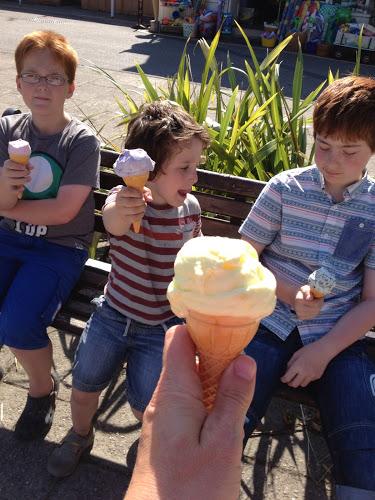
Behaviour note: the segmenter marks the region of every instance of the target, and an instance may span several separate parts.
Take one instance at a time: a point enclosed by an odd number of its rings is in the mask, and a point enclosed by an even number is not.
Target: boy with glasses
[[[73,95],[75,74],[78,62],[77,54],[62,35],[49,31],[37,31],[24,36],[16,50],[17,88],[30,112],[1,117],[0,124],[0,216],[4,218],[0,222],[0,343],[8,346],[26,371],[29,381],[29,392],[25,408],[15,427],[16,437],[23,440],[43,438],[51,427],[59,381],[52,372],[52,348],[46,330],[78,279],[86,259],[94,224],[94,210],[93,189],[98,186],[99,144],[95,136],[84,124],[68,115],[64,109],[65,101]],[[23,138],[30,143],[32,153],[27,166],[8,160],[8,142]]]

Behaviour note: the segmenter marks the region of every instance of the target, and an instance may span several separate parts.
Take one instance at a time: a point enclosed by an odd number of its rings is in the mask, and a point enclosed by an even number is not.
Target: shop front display
[[[287,0],[278,27],[277,36],[279,41],[290,35],[298,36],[302,47],[305,52],[319,55],[332,56],[339,58],[354,58],[358,48],[359,36],[362,29],[362,63],[374,62],[375,36],[375,29],[371,22],[375,10],[369,0],[342,1],[333,3],[310,0]]]
[[[222,34],[231,34],[233,30],[234,19],[237,18],[239,9],[239,0],[159,0],[158,25],[160,32],[182,34],[186,37],[191,36],[202,36],[208,38],[213,37],[221,25]]]

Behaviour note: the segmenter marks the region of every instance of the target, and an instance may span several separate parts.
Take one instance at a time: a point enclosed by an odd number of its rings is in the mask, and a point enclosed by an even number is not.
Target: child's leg
[[[91,430],[93,418],[98,407],[99,398],[101,391],[93,392],[84,392],[73,387],[71,397],[71,410],[73,429],[78,435],[87,436]]]
[[[52,363],[52,346],[49,341],[47,346],[43,348],[30,350],[23,350],[14,348],[10,348],[28,375],[29,381],[29,395],[35,398],[39,398],[49,394],[53,387],[53,381],[51,377]]]
[[[341,353],[329,363],[321,379],[312,384],[316,393],[322,420],[323,428],[331,453],[334,466],[334,475],[338,488],[338,496],[343,488],[348,487],[371,491],[371,496],[353,496],[349,498],[375,498],[375,362],[366,354],[366,341],[359,341]]]
[[[51,455],[48,461],[48,471],[56,477],[66,477],[74,471],[84,453],[90,451],[94,443],[93,424],[93,418],[97,410],[100,393],[109,383],[118,370],[125,362],[128,341],[126,336],[127,324],[127,318],[112,308],[102,298],[97,301],[97,308],[89,320],[81,337],[75,356],[73,366],[73,386],[71,398],[72,428],[62,441],[60,445]]]
[[[132,321],[127,335],[129,343],[129,352],[127,362],[126,390],[129,403],[134,414],[138,420],[142,421],[143,413],[150,400],[158,382],[162,367],[162,362],[165,334],[167,329],[176,324],[180,324],[183,322],[178,318],[174,318],[161,325],[151,326]]]
[[[245,435],[244,442],[244,446],[253,431],[257,426],[264,415],[275,391],[281,383],[280,378],[285,372],[287,363],[294,352],[302,346],[300,338],[296,328],[284,342],[265,327],[260,324],[257,334],[245,349],[245,353],[253,358],[257,364],[256,386],[252,403],[247,413],[247,418],[244,427]]]

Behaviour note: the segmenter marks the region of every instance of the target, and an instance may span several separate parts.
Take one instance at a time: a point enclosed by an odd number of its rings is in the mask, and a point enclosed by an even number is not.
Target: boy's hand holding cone
[[[308,278],[308,284],[310,287],[311,293],[314,297],[319,299],[324,297],[332,291],[336,284],[335,276],[327,269],[323,267],[321,267],[310,274]]]
[[[261,265],[256,251],[250,244],[242,240],[219,237],[198,237],[187,242],[178,253],[175,263],[175,276],[168,288],[167,295],[173,311],[177,316],[185,318],[188,330],[197,348],[199,359],[199,374],[201,379],[205,406],[209,412],[215,400],[218,384],[222,373],[232,360],[239,355],[256,333],[260,320],[273,312],[276,300],[276,281],[272,273]]]
[[[23,165],[27,165],[29,161],[31,153],[31,149],[29,143],[23,139],[19,139],[14,141],[10,141],[8,144],[8,154],[10,159],[16,163]],[[22,197],[21,191],[18,195],[18,199]]]
[[[142,193],[144,187],[149,177],[149,173],[153,171],[155,163],[143,149],[137,148],[139,149],[124,149],[114,164],[114,170],[117,175],[123,178],[124,181],[127,186],[136,189]],[[138,233],[140,229],[140,222],[138,221],[133,222],[133,228],[136,233]]]

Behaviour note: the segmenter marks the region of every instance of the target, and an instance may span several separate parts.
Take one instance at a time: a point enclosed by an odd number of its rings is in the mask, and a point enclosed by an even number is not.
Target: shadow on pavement
[[[27,443],[18,442],[11,431],[0,428],[1,460],[0,498],[4,500],[17,499],[57,499],[118,500],[122,499],[130,481],[131,470],[126,467],[121,467],[116,463],[92,455],[82,463],[73,475],[64,479],[56,479],[49,475],[46,469],[46,465],[49,454],[54,450],[55,444],[46,441]]]

